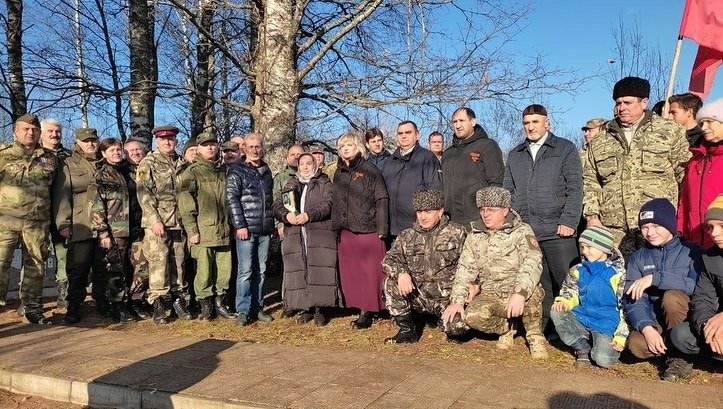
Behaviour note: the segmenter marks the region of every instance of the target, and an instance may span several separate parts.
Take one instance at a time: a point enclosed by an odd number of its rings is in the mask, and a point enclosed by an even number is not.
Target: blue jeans
[[[613,337],[589,329],[580,323],[574,314],[569,311],[551,311],[550,317],[554,323],[557,332],[561,340],[566,344],[575,349],[576,354],[589,351],[591,360],[601,367],[606,368],[612,367],[619,359],[620,353],[610,346]],[[592,340],[592,349],[590,346],[590,340]]]
[[[270,239],[271,235],[262,235],[250,233],[248,240],[242,240],[236,239],[237,258],[238,262],[236,286],[236,309],[237,313],[249,314],[251,310],[260,311],[263,307],[263,291],[267,259]]]

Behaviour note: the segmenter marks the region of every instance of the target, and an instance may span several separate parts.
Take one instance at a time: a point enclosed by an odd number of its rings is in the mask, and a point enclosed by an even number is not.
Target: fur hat
[[[650,83],[645,79],[637,77],[625,77],[617,82],[614,86],[613,93],[613,100],[616,100],[621,97],[632,96],[632,97],[649,98],[650,90]]]
[[[712,119],[719,122],[723,122],[723,98],[721,98],[703,106],[698,112],[696,116],[696,120],[700,121],[704,119]]]
[[[479,190],[476,194],[476,204],[478,208],[487,207],[510,207],[511,199],[511,194],[506,188],[494,186],[490,186]]]
[[[413,207],[416,211],[420,211],[440,209],[444,207],[444,197],[442,192],[437,190],[427,190],[421,189],[413,193],[412,198]]]

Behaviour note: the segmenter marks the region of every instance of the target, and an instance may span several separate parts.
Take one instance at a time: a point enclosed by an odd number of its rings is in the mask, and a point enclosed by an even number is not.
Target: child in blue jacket
[[[620,302],[624,290],[625,276],[624,261],[619,251],[614,245],[614,238],[609,230],[601,226],[587,228],[579,237],[580,252],[584,260],[571,269],[551,310],[551,316],[560,339],[572,348],[576,357],[576,364],[590,365],[590,358],[599,366],[609,368],[614,365],[625,345],[628,334],[628,326],[624,318]]]

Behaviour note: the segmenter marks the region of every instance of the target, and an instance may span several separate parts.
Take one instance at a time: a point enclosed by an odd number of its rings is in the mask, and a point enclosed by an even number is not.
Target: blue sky
[[[615,42],[611,31],[618,26],[621,14],[625,24],[633,24],[636,17],[641,31],[653,45],[659,44],[661,51],[672,59],[684,6],[684,0],[653,1],[649,0],[624,1],[620,0],[596,1],[538,1],[531,3],[534,9],[525,29],[513,45],[521,52],[539,51],[547,54],[547,60],[560,66],[574,68],[580,76],[589,76],[611,69],[619,70],[619,65],[608,63],[608,59],[615,58]],[[589,118],[601,116],[610,118],[613,103],[610,86],[603,77],[585,81],[582,92],[572,98],[568,94],[550,98],[549,104],[556,107],[551,121],[565,128],[579,128]],[[675,93],[686,92],[692,66],[698,46],[690,40],[684,39],[678,69]],[[714,88],[707,100],[712,100],[723,97],[723,70],[719,70]],[[565,116],[562,120],[553,116]],[[651,101],[651,106],[657,101]]]

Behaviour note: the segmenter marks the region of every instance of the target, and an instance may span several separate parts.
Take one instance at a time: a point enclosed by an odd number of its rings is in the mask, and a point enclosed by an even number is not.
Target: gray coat
[[[331,219],[331,210],[333,194],[333,186],[327,175],[318,171],[307,184],[302,184],[296,175],[283,186],[282,193],[294,191],[297,198],[301,200],[303,189],[307,189],[303,210],[309,217],[309,221],[304,226],[292,226],[285,220],[289,210],[283,205],[281,196],[277,197],[273,204],[274,215],[277,220],[284,223],[284,239],[282,243],[282,252],[284,264],[283,287],[283,298],[286,309],[304,310],[318,306],[337,306],[338,293],[336,233],[332,230]]]

